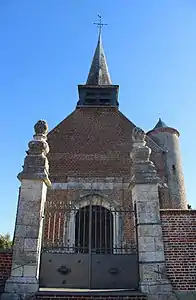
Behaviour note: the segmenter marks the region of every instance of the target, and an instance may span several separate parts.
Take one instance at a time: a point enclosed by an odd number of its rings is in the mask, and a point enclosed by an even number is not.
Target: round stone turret
[[[187,204],[185,191],[184,178],[182,168],[179,141],[179,133],[175,128],[169,127],[160,119],[159,119],[157,124],[152,130],[147,133],[148,136],[162,148],[165,152],[165,164],[166,178],[169,190],[169,201],[163,205],[164,208],[179,209],[187,209]]]

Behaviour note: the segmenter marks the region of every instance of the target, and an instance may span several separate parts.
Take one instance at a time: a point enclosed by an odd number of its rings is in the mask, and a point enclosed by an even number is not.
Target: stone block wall
[[[172,284],[174,290],[191,291],[196,290],[196,210],[161,210],[161,217],[164,243],[167,274]]]
[[[12,259],[12,251],[10,250],[1,250],[0,248],[0,293],[2,292],[5,284],[6,279],[10,276],[11,271]]]

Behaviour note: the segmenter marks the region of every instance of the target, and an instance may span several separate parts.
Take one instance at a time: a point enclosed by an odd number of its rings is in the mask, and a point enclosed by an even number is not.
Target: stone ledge
[[[65,190],[74,189],[93,190],[104,190],[123,189],[128,189],[129,183],[115,182],[100,182],[96,181],[98,182],[75,182],[57,183],[52,183],[51,189],[56,190],[60,189]]]
[[[172,292],[164,294],[160,294],[162,293],[156,295],[150,294],[148,294],[148,300],[195,300],[196,298],[196,291],[172,291]]]
[[[11,276],[6,282],[4,292],[1,297],[1,300],[9,299],[9,297],[12,297],[28,295],[37,292],[39,288],[39,284],[35,277],[29,277]]]
[[[161,295],[167,294],[167,295],[172,292],[172,287],[169,281],[164,279],[160,280],[159,282],[159,280],[151,281],[145,280],[140,284],[141,290],[142,292],[146,294],[154,295],[163,294]]]
[[[196,208],[195,210],[191,209],[185,209],[187,210],[183,209],[160,209],[160,213],[161,215],[165,214],[170,215],[174,214],[175,215],[184,215],[182,214],[189,215],[196,215]]]
[[[6,249],[0,248],[0,254],[9,254],[13,252],[13,249],[12,248],[8,248]]]
[[[100,289],[96,290],[82,289],[66,289],[44,288],[40,288],[38,292],[36,294],[36,299],[63,299],[71,299],[69,298],[78,299],[83,299],[81,300],[88,299],[124,299],[129,300],[127,299],[136,300],[147,300],[147,296],[142,293],[138,291],[114,289],[108,290]]]

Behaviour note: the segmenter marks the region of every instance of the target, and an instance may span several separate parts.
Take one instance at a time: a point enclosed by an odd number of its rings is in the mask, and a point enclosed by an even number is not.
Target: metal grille
[[[131,208],[123,209],[106,206],[89,204],[82,206],[66,208],[64,232],[64,240],[56,240],[55,243],[49,243],[44,245],[42,250],[41,273],[40,285],[46,287],[62,287],[89,288],[111,288],[115,287],[136,289],[138,280],[137,248],[135,226],[135,213]]]
[[[108,253],[112,253],[113,249],[113,216],[111,212],[105,208],[100,206],[89,206],[79,209],[76,215],[75,238],[75,251],[81,253],[89,253],[91,252],[101,254]]]

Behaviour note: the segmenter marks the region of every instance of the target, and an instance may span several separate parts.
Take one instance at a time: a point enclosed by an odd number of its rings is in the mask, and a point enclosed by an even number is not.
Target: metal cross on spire
[[[93,23],[95,26],[96,24],[99,29],[99,36],[100,38],[101,34],[102,27],[107,25],[109,24],[102,23],[102,19],[101,15],[98,14],[99,22],[95,23]]]

